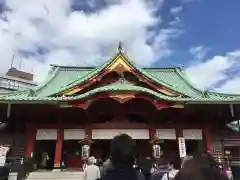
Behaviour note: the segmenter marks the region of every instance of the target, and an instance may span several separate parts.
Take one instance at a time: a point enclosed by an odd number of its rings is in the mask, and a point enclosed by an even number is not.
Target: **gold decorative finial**
[[[121,52],[123,51],[122,42],[120,41],[118,45],[118,51]]]

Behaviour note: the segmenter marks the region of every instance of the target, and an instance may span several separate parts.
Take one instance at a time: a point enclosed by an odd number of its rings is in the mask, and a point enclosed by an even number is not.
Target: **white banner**
[[[186,152],[186,148],[185,139],[180,137],[181,138],[178,138],[179,152],[180,158],[182,158],[186,156],[187,155]]]
[[[128,134],[130,136],[134,139],[149,139],[149,130],[147,129],[93,129],[92,132],[92,139],[112,139],[117,135],[122,134],[120,133]]]

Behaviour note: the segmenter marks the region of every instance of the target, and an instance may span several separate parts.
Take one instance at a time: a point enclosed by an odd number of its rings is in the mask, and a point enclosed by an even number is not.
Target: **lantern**
[[[88,145],[83,145],[82,148],[82,159],[85,160],[89,157],[90,153],[90,146]]]
[[[160,145],[156,144],[154,145],[153,146],[153,157],[156,158],[160,158],[161,154],[161,149]]]
[[[9,150],[9,147],[3,146],[1,144],[0,149],[0,166],[4,166],[5,165],[6,157],[7,154]]]

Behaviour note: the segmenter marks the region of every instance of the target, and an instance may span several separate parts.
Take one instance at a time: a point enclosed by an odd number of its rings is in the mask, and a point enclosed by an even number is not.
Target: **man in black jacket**
[[[139,180],[141,179],[136,169],[133,168],[133,165],[136,158],[137,152],[137,148],[136,143],[131,137],[126,134],[121,134],[119,135],[114,137],[110,145],[110,159],[112,164],[112,168],[108,169],[101,179],[102,180]]]

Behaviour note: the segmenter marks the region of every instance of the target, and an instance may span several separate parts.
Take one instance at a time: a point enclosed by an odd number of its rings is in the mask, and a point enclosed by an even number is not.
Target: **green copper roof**
[[[185,95],[185,98],[179,97],[171,97],[166,95],[149,89],[144,87],[137,86],[133,84],[124,82],[124,83],[119,82],[94,89],[88,92],[78,95],[70,97],[59,97],[53,96],[57,93],[85,82],[90,78],[102,71],[103,71],[106,66],[110,64],[113,60],[110,60],[101,66],[97,68],[93,68],[73,67],[52,65],[52,69],[49,74],[45,82],[35,88],[23,91],[19,91],[9,94],[0,96],[0,102],[15,101],[44,101],[51,102],[75,100],[80,99],[84,99],[96,93],[105,92],[119,91],[123,92],[127,91],[142,92],[148,93],[158,98],[171,101],[179,101],[187,103],[193,102],[212,103],[240,103],[240,95],[235,95],[212,92],[206,92],[202,91],[191,85],[186,76],[182,68],[178,67],[174,68],[136,68],[137,71],[150,80],[158,84],[160,84],[174,91]],[[129,61],[130,64],[135,67],[133,63]]]
[[[38,87],[35,89],[37,97],[38,96],[48,96],[54,94],[58,92],[64,87],[69,84],[69,82],[77,80],[85,76],[91,72],[93,70],[89,69],[80,68],[72,67],[58,67],[54,66],[55,70],[51,72],[50,77],[47,81],[42,84],[42,86]]]
[[[124,92],[128,91],[137,92],[142,92],[150,94],[159,99],[168,100],[166,101],[186,102],[208,102],[220,102],[224,99],[220,98],[217,98],[211,99],[203,97],[193,98],[189,98],[171,97],[154,91],[144,87],[137,86],[133,84],[126,82],[117,82],[115,83],[97,88],[80,95],[68,97],[54,97],[40,96],[36,96],[29,94],[25,92],[21,92],[6,96],[4,96],[0,97],[1,101],[43,101],[47,102],[46,101],[50,102],[51,101],[62,102],[72,100],[84,99],[92,95],[103,92],[117,92],[115,91]],[[224,101],[231,102],[233,101],[233,98],[225,98]],[[236,100],[240,101],[240,97],[234,100]]]

